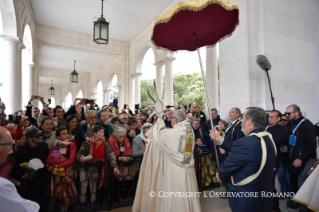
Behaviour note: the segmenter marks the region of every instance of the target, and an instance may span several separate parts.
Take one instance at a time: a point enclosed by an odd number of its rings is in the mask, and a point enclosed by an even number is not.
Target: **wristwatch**
[[[118,166],[116,165],[114,165],[113,168],[118,168]]]

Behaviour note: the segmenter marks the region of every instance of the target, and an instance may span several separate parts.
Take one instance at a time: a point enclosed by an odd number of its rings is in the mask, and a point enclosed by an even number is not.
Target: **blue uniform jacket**
[[[228,192],[240,194],[239,192],[254,192],[255,196],[247,197],[248,196],[236,197],[229,197],[229,204],[233,212],[268,212],[272,211],[273,201],[272,197],[267,197],[268,193],[273,191],[272,179],[273,169],[275,165],[276,157],[275,148],[272,142],[268,136],[264,136],[267,152],[267,157],[265,165],[259,176],[251,182],[242,186],[234,186],[231,181],[231,176],[234,176],[234,182],[237,183],[257,172],[260,168],[262,156],[262,152],[260,138],[254,136],[248,136],[238,140],[233,144],[231,152],[224,163],[220,166],[219,173],[219,177],[223,182],[227,182]],[[250,133],[256,133],[261,132],[264,130],[255,130]],[[257,197],[255,192],[257,192]]]

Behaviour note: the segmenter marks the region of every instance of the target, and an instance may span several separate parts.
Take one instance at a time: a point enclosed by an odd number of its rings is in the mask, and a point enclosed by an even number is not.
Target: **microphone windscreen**
[[[257,64],[265,71],[267,71],[271,69],[271,65],[269,61],[266,56],[262,55],[258,55],[256,61]]]

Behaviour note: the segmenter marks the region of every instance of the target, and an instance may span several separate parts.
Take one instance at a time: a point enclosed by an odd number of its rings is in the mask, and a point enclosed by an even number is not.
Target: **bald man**
[[[39,211],[40,206],[36,203],[28,200],[23,199],[18,193],[13,183],[4,178],[0,177],[0,204],[1,212],[10,212],[14,211],[25,212],[30,212]],[[6,159],[12,149],[13,140],[12,139],[10,132],[6,129],[2,127],[0,127],[0,165],[1,165],[6,162]]]

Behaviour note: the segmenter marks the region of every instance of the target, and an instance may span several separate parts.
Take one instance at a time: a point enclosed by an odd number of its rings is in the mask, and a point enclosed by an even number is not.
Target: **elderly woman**
[[[130,161],[126,158],[128,157],[132,157],[132,149],[131,144],[126,136],[127,130],[122,127],[115,127],[112,134],[107,141],[110,146],[117,157],[118,166],[122,166],[124,162],[125,163],[129,162]]]
[[[143,156],[146,148],[147,136],[145,135],[147,132],[152,126],[152,125],[147,123],[142,126],[142,128],[141,133],[133,139],[132,150],[133,157],[136,157]]]
[[[130,175],[134,175],[136,174],[136,170],[131,172],[128,171],[128,167],[122,167],[126,164],[132,159],[132,151],[131,144],[126,135],[127,132],[125,128],[121,127],[116,127],[118,128],[114,128],[112,135],[109,138],[107,142],[112,149],[116,156],[118,167],[119,167],[121,171],[122,176],[123,177],[114,179],[113,184],[114,188],[113,193],[113,200],[118,202],[119,196],[120,193],[122,199],[126,199],[126,198],[128,194],[126,191],[130,189],[131,183]],[[124,185],[122,181],[125,180]],[[125,189],[123,191],[123,184]]]

